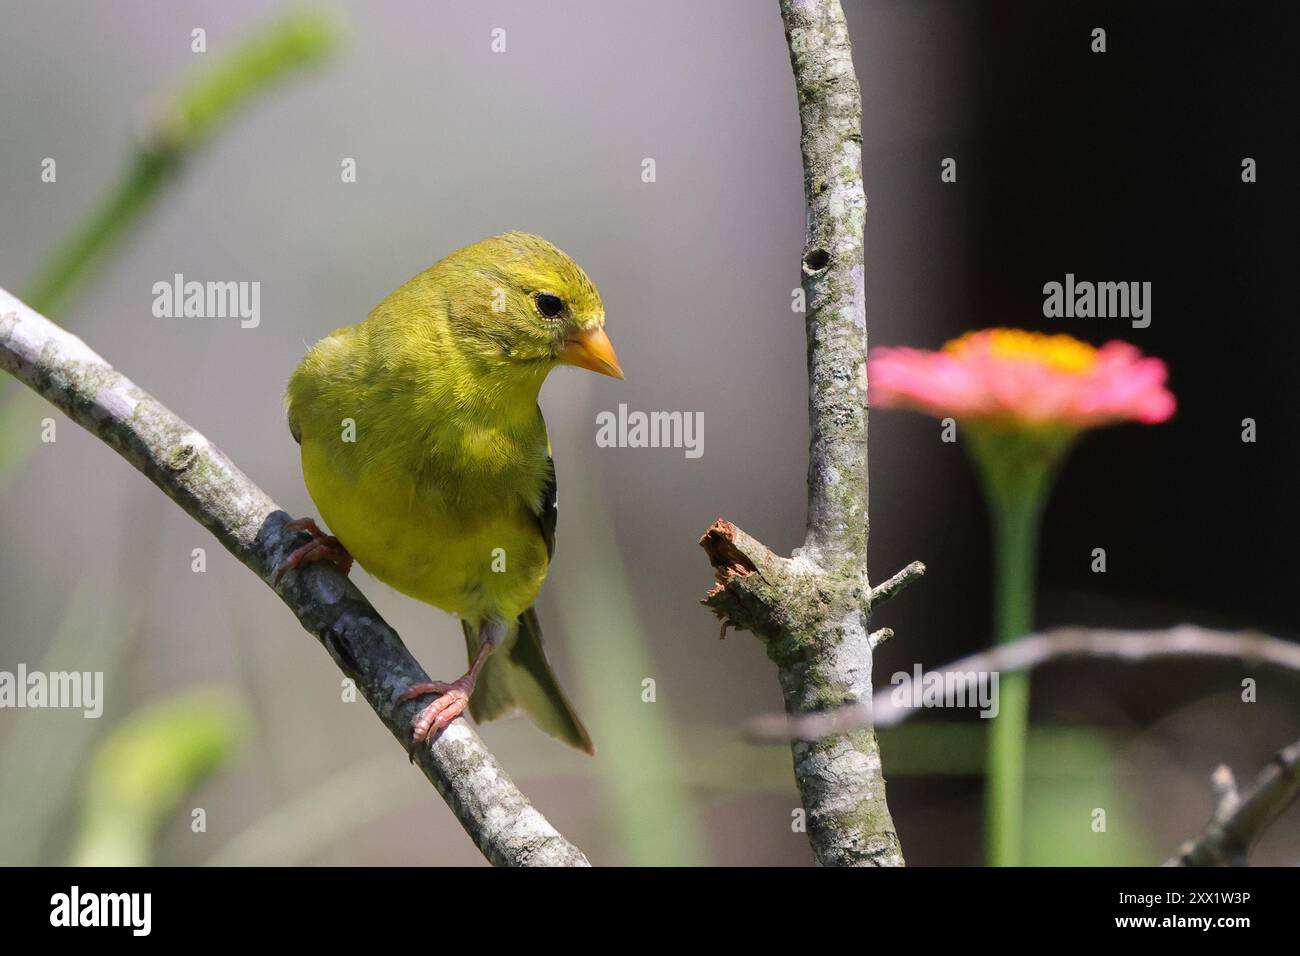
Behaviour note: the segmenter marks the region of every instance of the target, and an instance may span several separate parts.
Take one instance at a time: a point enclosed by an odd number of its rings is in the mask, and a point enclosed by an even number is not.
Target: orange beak
[[[610,340],[601,326],[595,326],[589,329],[577,331],[566,340],[564,348],[558,353],[558,358],[561,363],[590,370],[622,380],[624,375]]]

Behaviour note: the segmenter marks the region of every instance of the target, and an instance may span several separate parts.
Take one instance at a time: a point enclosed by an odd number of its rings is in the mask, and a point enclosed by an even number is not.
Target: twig
[[[807,208],[807,231],[801,266],[808,346],[810,442],[807,533],[804,546],[788,559],[779,556],[732,524],[720,518],[701,539],[718,581],[703,602],[728,626],[758,635],[776,666],[788,714],[800,714],[870,700],[872,640],[867,628],[873,595],[867,580],[868,495],[867,487],[866,333],[863,289],[865,198],[861,174],[861,104],[846,23],[838,0],[780,0],[797,93]],[[815,859],[821,865],[903,865],[902,851],[886,802],[885,785],[875,733],[867,726],[813,744],[792,742],[793,763]]]
[[[82,342],[0,288],[0,365],[117,451],[208,530],[232,553],[279,595],[309,632],[316,636],[404,748],[419,703],[393,704],[398,695],[413,683],[427,681],[427,675],[358,589],[329,565],[317,564],[272,583],[272,570],[305,536],[283,530],[290,517],[206,438],[118,372]],[[414,758],[489,861],[498,865],[588,865],[581,851],[565,840],[527,800],[465,721],[456,721],[430,746],[417,748]]]
[[[1132,662],[1184,657],[1210,657],[1240,659],[1300,672],[1300,645],[1253,632],[1230,633],[1214,631],[1185,624],[1166,631],[1117,631],[1065,628],[1034,635],[954,661],[930,674],[971,674],[1028,670],[1047,662],[1076,657],[1109,658]],[[917,712],[915,707],[896,704],[887,696],[879,701],[791,718],[781,715],[765,715],[750,722],[747,736],[758,742],[774,742],[794,739],[815,740],[830,733],[845,733],[862,726],[888,727],[900,723]]]
[[[1300,790],[1300,739],[1279,751],[1259,773],[1244,796],[1239,795],[1231,771],[1223,765],[1216,769],[1211,781],[1216,801],[1211,820],[1197,837],[1186,842],[1165,866],[1191,866],[1245,865],[1250,849],[1269,824],[1289,806]]]
[[[870,604],[873,609],[887,601],[908,586],[921,578],[924,574],[926,569],[924,564],[919,561],[913,561],[883,583],[873,588],[871,594]]]

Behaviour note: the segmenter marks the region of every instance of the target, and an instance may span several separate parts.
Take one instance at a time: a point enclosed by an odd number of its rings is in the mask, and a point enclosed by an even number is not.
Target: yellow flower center
[[[1088,371],[1096,361],[1097,349],[1086,343],[1064,334],[1050,335],[1018,329],[995,328],[969,332],[945,344],[944,351],[960,358],[981,347],[996,358],[1014,361],[1030,361],[1040,363],[1056,371],[1067,373],[1080,373]]]

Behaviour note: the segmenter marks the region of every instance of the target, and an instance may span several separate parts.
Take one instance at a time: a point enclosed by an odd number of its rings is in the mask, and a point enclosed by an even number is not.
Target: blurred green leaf
[[[92,759],[83,795],[82,821],[72,860],[75,865],[142,865],[151,862],[156,834],[184,797],[230,759],[250,720],[245,707],[228,691],[213,687],[186,691],[151,704],[133,714],[103,741]]]
[[[598,754],[604,768],[611,822],[627,864],[690,866],[705,862],[706,848],[687,789],[681,757],[676,751],[670,719],[663,703],[642,702],[642,681],[655,672],[605,504],[606,496],[585,474],[568,477],[571,499],[584,502],[583,508],[565,514],[567,541],[582,541],[583,575],[553,574],[554,602],[564,633],[585,636],[575,660],[583,684]]]
[[[1100,768],[1098,772],[1073,779],[1046,779],[1031,772],[1027,778],[1024,844],[1024,864],[1031,866],[1150,866],[1159,863],[1162,855],[1148,840],[1148,822],[1133,813],[1134,799],[1111,768]],[[1105,830],[1094,830],[1094,821],[1104,824]]]
[[[81,225],[39,267],[20,297],[30,306],[53,320],[68,308],[77,291],[102,266],[160,196],[162,188],[183,162],[254,98],[305,67],[321,63],[338,49],[346,32],[340,17],[324,10],[301,9],[278,18],[226,53],[216,53],[184,78],[164,100],[121,179]],[[0,406],[0,493],[4,492],[38,445],[37,423],[44,402],[26,391],[1,390]]]
[[[59,828],[73,802],[71,794],[93,740],[105,724],[104,718],[87,719],[79,709],[25,709],[13,713],[0,749],[0,863],[7,866],[46,864],[60,841]],[[46,673],[65,671],[113,672],[123,659],[127,647],[139,630],[140,616],[148,600],[141,599],[122,609],[109,569],[98,566],[88,569],[71,587],[63,613],[38,668]]]
[[[882,758],[890,776],[940,774],[983,774],[990,721],[974,722],[915,721],[878,731]],[[1101,728],[1070,725],[1044,724],[1030,727],[1028,737],[1028,774],[1043,778],[1073,778],[1113,766],[1118,754],[1118,742],[1115,735]]]
[[[1027,746],[1026,811],[1023,821],[1024,864],[1038,866],[1116,866],[1149,865],[1160,859],[1146,838],[1147,822],[1132,814],[1133,799],[1126,789],[1119,736],[1102,728],[1048,724],[1029,727]],[[955,723],[925,722],[896,726],[880,733],[882,759],[891,777],[930,774],[982,774],[988,740],[987,721]],[[1097,811],[1104,811],[1105,831],[1094,830]]]
[[[184,78],[173,93],[165,98],[151,127],[144,136],[123,178],[76,232],[42,266],[21,296],[32,308],[54,319],[65,308],[75,291],[108,256],[120,240],[154,202],[169,174],[178,168],[183,160],[256,96],[301,69],[322,62],[339,47],[345,31],[338,17],[320,10],[299,10],[273,21],[225,53],[216,54]]]

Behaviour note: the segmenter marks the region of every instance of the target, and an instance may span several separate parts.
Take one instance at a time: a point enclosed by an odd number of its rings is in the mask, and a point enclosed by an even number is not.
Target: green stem
[[[29,283],[22,297],[31,307],[47,316],[61,313],[81,284],[89,278],[95,266],[103,262],[119,240],[147,209],[171,169],[177,165],[178,154],[157,155],[141,152],[133,161],[127,173],[111,193],[66,243],[47,259],[35,277]]]
[[[164,100],[120,179],[86,219],[42,264],[23,290],[22,299],[37,311],[58,321],[97,270],[107,264],[157,201],[182,164],[255,98],[301,69],[325,61],[341,43],[344,27],[327,11],[304,9],[279,17],[246,40],[200,61],[199,67],[179,83]],[[43,406],[29,393],[0,383],[0,495],[38,446],[32,411]]]
[[[122,180],[74,234],[45,263],[21,296],[27,304],[46,316],[57,316],[80,286],[108,256],[154,202],[170,174],[246,104],[299,69],[325,60],[338,46],[343,32],[340,24],[327,12],[307,9],[282,16],[247,39],[217,55],[182,81],[163,103]]]
[[[1039,522],[1056,472],[1077,434],[1069,429],[985,425],[969,427],[967,447],[982,478],[993,524],[994,554],[994,642],[1007,643],[1032,631]],[[1026,744],[1028,732],[1029,681],[1026,672],[1000,674],[997,715],[993,720],[988,751],[985,825],[987,861],[994,866],[1016,866],[1021,862]]]
[[[607,503],[613,500],[599,472],[563,476],[569,500],[583,502],[583,507],[567,513],[565,534],[584,543],[584,565],[559,563],[548,578],[559,620],[557,630],[568,635],[601,635],[571,656],[589,706],[589,725],[595,735],[609,822],[619,850],[619,863],[637,866],[697,866],[709,863],[708,835],[700,826],[674,733],[669,702],[646,695],[645,679],[658,673],[648,635],[637,612],[628,572],[613,531],[614,522]]]
[[[1021,861],[1021,852],[1026,742],[1028,731],[1029,682],[1027,672],[1002,673],[999,683],[999,709],[992,726],[988,757],[988,788],[986,802],[986,848],[989,864],[996,866],[1017,866]],[[994,632],[996,643],[1007,643],[1032,631],[1038,529],[1042,495],[993,502],[995,578]]]

